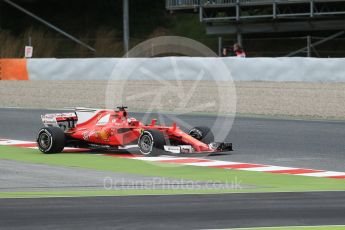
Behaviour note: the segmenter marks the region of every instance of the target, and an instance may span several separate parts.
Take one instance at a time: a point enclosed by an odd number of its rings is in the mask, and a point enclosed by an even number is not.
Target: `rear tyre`
[[[209,144],[213,142],[214,142],[214,136],[210,128],[206,127],[195,127],[190,130],[188,134],[194,138],[198,140],[203,142],[204,143]]]
[[[139,149],[141,153],[145,156],[156,156],[161,155],[164,151],[164,146],[166,143],[165,138],[163,133],[157,130],[145,130],[141,135],[139,138],[138,143]]]
[[[40,151],[46,154],[58,153],[62,152],[65,146],[65,136],[64,131],[57,127],[45,127],[40,130],[38,134],[37,141],[38,147]]]

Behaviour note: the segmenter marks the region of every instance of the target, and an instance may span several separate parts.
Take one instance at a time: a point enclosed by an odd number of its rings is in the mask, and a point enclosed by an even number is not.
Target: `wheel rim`
[[[140,148],[144,154],[147,154],[151,152],[152,148],[152,143],[153,145],[152,139],[147,135],[143,135],[145,136],[142,136],[140,143]]]
[[[201,140],[203,136],[203,134],[200,130],[194,129],[192,129],[189,133],[189,135],[198,140]]]
[[[50,144],[51,146],[51,141],[49,135],[44,132],[45,133],[41,133],[39,139],[39,144],[41,148],[45,149],[49,148]]]

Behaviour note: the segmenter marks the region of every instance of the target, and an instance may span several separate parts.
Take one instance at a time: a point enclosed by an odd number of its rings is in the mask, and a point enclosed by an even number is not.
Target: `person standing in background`
[[[231,47],[224,47],[223,50],[223,54],[222,52],[223,57],[232,56],[232,54],[231,56],[232,51]]]
[[[227,47],[223,48],[223,56],[226,57],[231,56],[235,56],[241,58],[245,58],[246,56],[246,54],[243,48],[239,43],[236,43],[232,46],[234,47]]]
[[[233,47],[233,51],[234,51],[236,57],[242,58],[246,58],[246,54],[244,50],[243,51],[243,47],[238,43],[235,43]]]

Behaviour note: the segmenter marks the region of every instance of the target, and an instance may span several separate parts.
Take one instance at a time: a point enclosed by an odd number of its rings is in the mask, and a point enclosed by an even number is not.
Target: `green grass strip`
[[[295,227],[291,226],[287,227],[267,227],[249,228],[233,228],[229,230],[343,230],[345,229],[345,225],[333,225],[335,226],[329,225],[331,226],[301,226]]]
[[[345,180],[341,180],[322,178],[318,178],[290,175],[283,175],[260,172],[255,172],[235,170],[229,170],[205,167],[187,166],[181,166],[169,164],[156,163],[137,160],[120,158],[108,156],[100,156],[93,154],[83,153],[73,154],[67,153],[48,155],[43,154],[37,150],[12,147],[0,146],[0,159],[4,159],[32,163],[57,166],[74,167],[88,169],[121,173],[136,174],[150,176],[155,176],[180,179],[202,181],[209,181],[213,183],[222,183],[233,184],[236,189],[206,190],[190,190],[184,191],[178,190],[150,191],[146,190],[142,191],[110,191],[74,191],[81,196],[98,195],[120,195],[125,194],[132,195],[171,194],[210,193],[223,193],[234,192],[238,193],[249,192],[294,192],[317,191],[345,191]],[[18,193],[0,192],[0,197],[9,197],[16,193],[19,197],[25,195],[35,196],[36,192],[28,193]],[[67,191],[56,192],[55,196],[74,196]],[[241,189],[241,185],[252,185],[256,188]],[[44,192],[48,195],[55,195],[51,192]]]
[[[0,192],[0,199],[21,198],[46,198],[69,197],[89,197],[110,196],[139,196],[162,195],[187,195],[192,194],[190,195],[201,194],[199,195],[206,194],[220,194],[235,193],[235,190],[221,190],[212,189],[208,190],[112,190],[84,191],[50,191],[28,192]]]

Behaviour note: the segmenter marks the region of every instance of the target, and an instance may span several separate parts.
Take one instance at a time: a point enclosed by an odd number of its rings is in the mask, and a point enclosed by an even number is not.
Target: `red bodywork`
[[[143,130],[150,130],[155,129],[161,131],[170,142],[178,143],[184,145],[191,145],[195,152],[216,152],[206,144],[192,137],[177,127],[175,122],[171,127],[157,125],[155,118],[148,126],[133,118],[128,119],[126,110],[115,111],[111,110],[99,110],[93,117],[86,121],[68,129],[65,132],[66,136],[70,139],[83,141],[89,143],[114,147],[120,147],[133,144],[137,144],[139,138]],[[55,118],[59,122],[76,122],[78,118],[77,116],[63,116]]]

